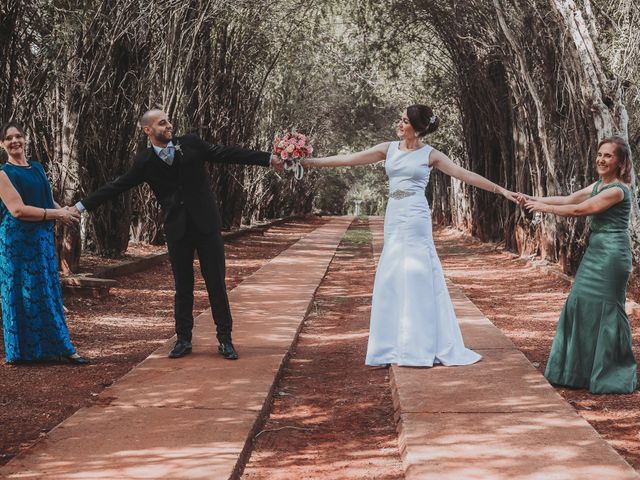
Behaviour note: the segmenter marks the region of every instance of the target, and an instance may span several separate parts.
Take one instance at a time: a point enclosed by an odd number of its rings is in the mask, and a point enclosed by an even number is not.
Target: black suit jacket
[[[270,153],[209,144],[195,135],[187,135],[182,137],[174,137],[173,142],[177,149],[174,162],[170,167],[157,156],[153,147],[147,148],[136,155],[132,167],[124,174],[103,186],[81,201],[84,207],[90,212],[106,201],[144,182],[149,184],[162,208],[164,215],[165,233],[168,241],[177,240],[183,236],[186,228],[187,216],[191,218],[197,229],[203,233],[208,233],[221,228],[217,202],[209,184],[209,176],[205,168],[205,162],[269,166]]]

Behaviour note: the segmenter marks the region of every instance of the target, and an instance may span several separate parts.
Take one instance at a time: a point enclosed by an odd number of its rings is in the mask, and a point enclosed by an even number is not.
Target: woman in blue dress
[[[26,159],[24,130],[16,122],[9,122],[0,128],[0,140],[8,155],[7,163],[0,167],[0,291],[6,361],[12,363],[52,360],[64,360],[76,365],[83,365],[90,362],[78,355],[71,343],[64,316],[53,229],[53,221],[58,220],[69,226],[79,223],[79,215],[61,207],[53,201],[50,185],[41,163]]]

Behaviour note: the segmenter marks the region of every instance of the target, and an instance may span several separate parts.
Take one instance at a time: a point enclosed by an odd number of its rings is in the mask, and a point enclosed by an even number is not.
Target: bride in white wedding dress
[[[437,130],[439,122],[430,107],[422,105],[412,105],[405,110],[397,126],[399,141],[382,143],[370,149],[353,154],[303,159],[302,164],[306,167],[331,167],[370,164],[386,159],[385,169],[389,179],[389,195],[384,224],[384,245],[376,273],[373,294],[368,347],[365,364],[375,366],[393,364],[406,366],[467,365],[479,361],[481,356],[465,347],[433,241],[431,215],[425,192],[431,171],[435,168],[466,183],[503,196],[512,201],[516,201],[513,193],[488,180],[453,163],[446,155],[421,141],[422,137]]]

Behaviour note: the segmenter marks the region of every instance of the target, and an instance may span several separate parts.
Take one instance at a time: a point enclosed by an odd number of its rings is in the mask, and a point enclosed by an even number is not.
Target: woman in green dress
[[[520,194],[520,200],[528,210],[564,216],[592,216],[591,231],[588,247],[578,269],[575,280],[560,317],[544,376],[553,384],[576,388],[586,388],[593,393],[633,393],[637,383],[637,367],[632,348],[632,338],[629,321],[625,311],[626,286],[632,269],[632,260],[629,230],[631,203],[630,183],[632,168],[629,145],[620,137],[608,137],[599,142],[596,163],[599,179],[591,185],[568,196],[546,197],[532,197]]]

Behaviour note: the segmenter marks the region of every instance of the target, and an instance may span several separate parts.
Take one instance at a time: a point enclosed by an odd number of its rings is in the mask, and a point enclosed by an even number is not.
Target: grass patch
[[[369,229],[359,228],[352,228],[348,230],[343,238],[344,241],[354,244],[361,245],[370,244],[372,239],[371,233]]]

